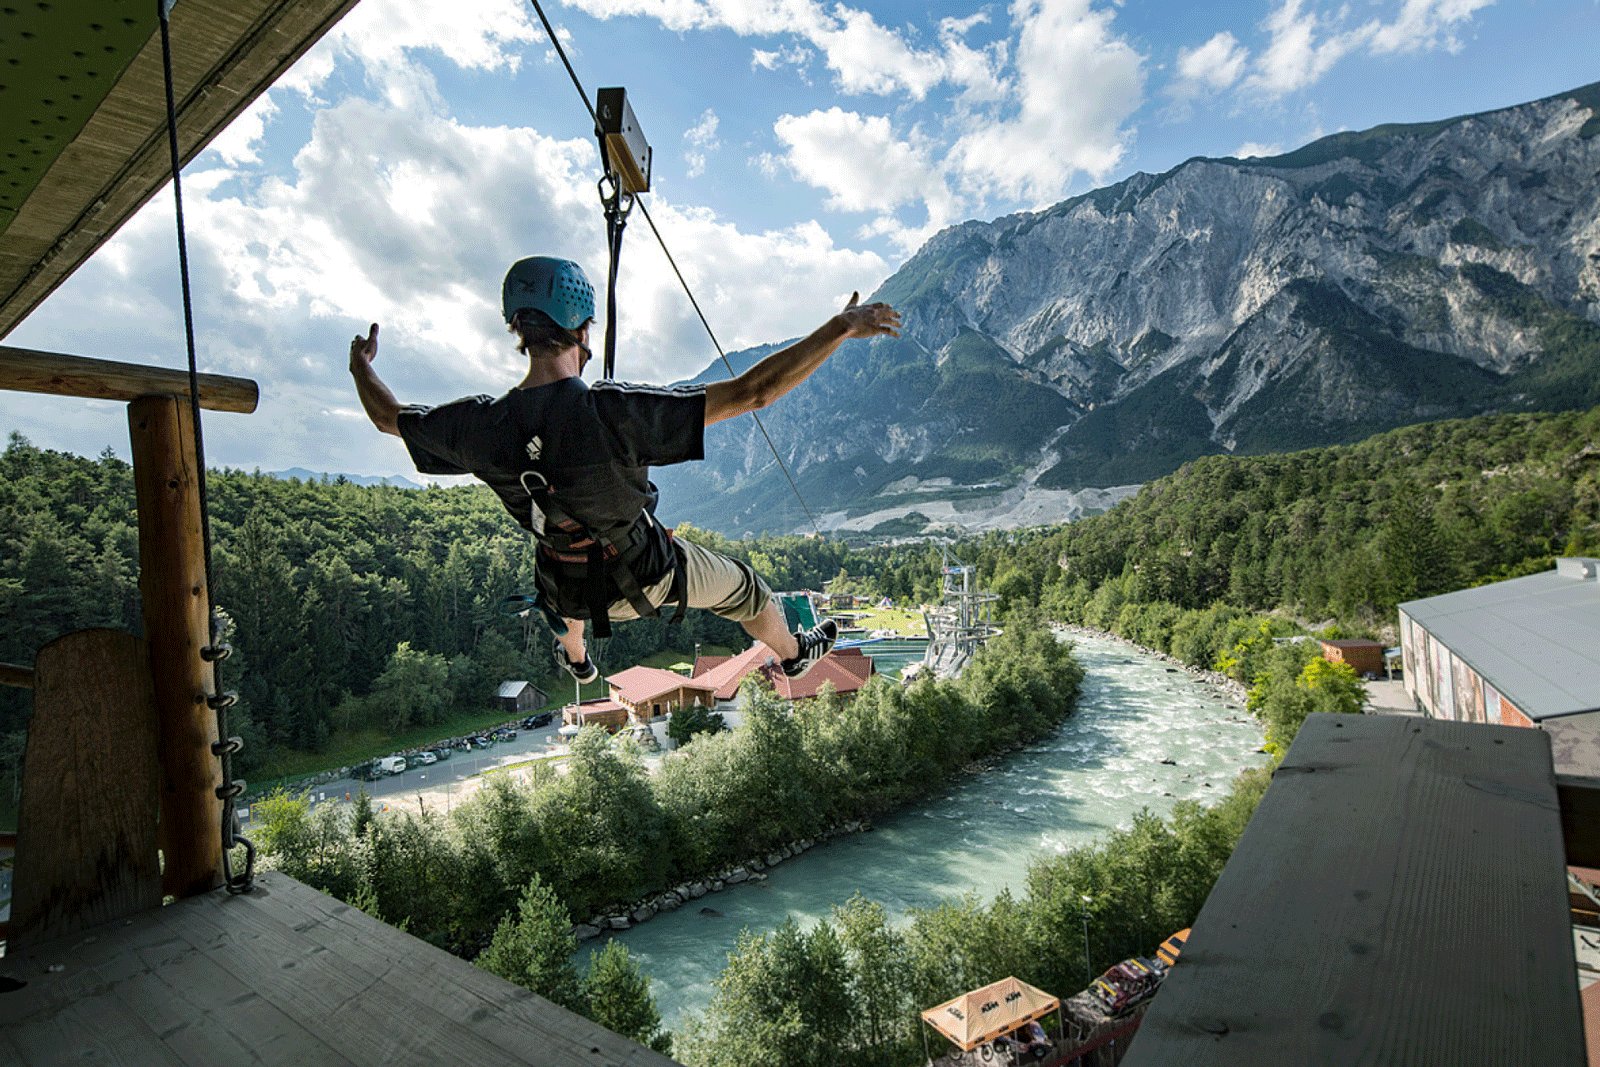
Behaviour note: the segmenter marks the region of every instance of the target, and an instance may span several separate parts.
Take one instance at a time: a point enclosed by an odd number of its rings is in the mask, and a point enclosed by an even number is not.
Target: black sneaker
[[[590,658],[586,656],[582,661],[576,664],[570,662],[561,643],[558,639],[553,646],[553,652],[556,663],[564,670],[570,674],[581,684],[587,684],[596,680],[599,676],[598,669]]]
[[[837,624],[831,619],[827,619],[811,629],[795,633],[799,651],[797,657],[781,662],[781,668],[785,675],[791,678],[799,678],[805,674],[833,648],[838,632]]]

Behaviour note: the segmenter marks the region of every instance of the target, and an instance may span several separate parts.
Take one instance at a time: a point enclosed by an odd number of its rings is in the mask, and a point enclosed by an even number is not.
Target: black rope
[[[646,219],[661,248],[725,366],[733,378],[738,376],[717,338],[683,274],[643,201],[636,198],[636,202]],[[599,135],[599,124],[597,115],[586,91],[577,75],[538,0],[530,0],[552,45],[560,58]],[[820,537],[820,526],[758,414],[752,411],[751,415],[811,524]],[[614,334],[614,293],[608,297],[608,314],[607,331],[608,345]],[[609,359],[605,377],[611,377]],[[620,244],[620,230],[615,240]]]
[[[175,202],[177,238],[188,367],[190,410],[195,444],[196,484],[199,501],[210,643],[200,651],[203,660],[212,664],[214,693],[205,700],[216,716],[219,740],[212,745],[212,752],[219,759],[223,784],[214,791],[223,804],[220,829],[224,883],[230,893],[246,893],[253,887],[255,844],[240,834],[235,800],[245,791],[245,781],[232,779],[232,756],[242,748],[242,741],[228,733],[227,709],[237,701],[237,694],[221,691],[221,663],[232,651],[224,642],[214,600],[214,577],[192,303],[180,175],[181,171],[169,20],[169,0],[156,0],[161,35],[170,161]],[[240,844],[246,849],[245,869],[235,876],[231,864],[231,849]]]

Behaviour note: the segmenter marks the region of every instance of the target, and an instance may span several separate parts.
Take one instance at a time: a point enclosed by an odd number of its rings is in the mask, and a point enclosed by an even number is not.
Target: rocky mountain
[[[1161,175],[1140,174],[1042,211],[955,226],[935,236],[873,295],[903,310],[905,337],[850,344],[763,419],[821,526],[903,532],[947,523],[972,528],[1043,521],[1101,509],[1137,484],[1206,453],[1281,451],[1353,440],[1402,424],[1492,411],[1566,408],[1600,404],[1600,89],[1600,83],[1528,104],[1436,122],[1337,134],[1271,159],[1194,158]],[[753,420],[740,418],[708,432],[708,462],[660,471],[671,515],[730,533],[810,528]],[[771,349],[733,356],[740,369]]]

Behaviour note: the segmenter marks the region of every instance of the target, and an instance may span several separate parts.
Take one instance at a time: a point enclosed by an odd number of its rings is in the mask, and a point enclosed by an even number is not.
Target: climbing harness
[[[181,172],[169,21],[170,0],[156,0],[161,36],[170,163],[174,191],[177,239],[188,363],[189,392],[195,444],[196,482],[200,511],[210,642],[200,650],[201,659],[213,666],[213,692],[205,696],[206,704],[215,714],[219,739],[210,746],[220,763],[222,783],[214,792],[222,802],[220,828],[224,885],[230,894],[247,893],[253,888],[256,845],[241,833],[236,803],[247,787],[245,781],[232,778],[232,757],[244,748],[241,738],[229,735],[228,709],[238,701],[237,693],[222,690],[221,662],[230,656],[232,649],[224,640],[224,628],[214,600],[214,576],[192,305],[181,183]],[[244,869],[236,873],[232,868],[231,851],[240,845],[245,849]]]

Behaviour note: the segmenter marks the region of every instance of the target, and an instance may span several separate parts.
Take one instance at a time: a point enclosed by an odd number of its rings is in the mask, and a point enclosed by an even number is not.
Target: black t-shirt
[[[705,385],[661,387],[602,381],[591,387],[575,377],[538,387],[514,389],[500,397],[470,396],[437,407],[407,406],[399,412],[398,429],[419,472],[430,474],[472,474],[487,484],[519,523],[537,535],[544,525],[524,480],[531,470],[548,480],[558,507],[599,536],[618,535],[633,525],[643,510],[654,514],[659,492],[648,476],[648,467],[701,459],[704,455]],[[671,548],[662,533],[633,568],[641,585],[657,580],[671,568]],[[527,476],[527,485],[539,486],[539,477]]]

